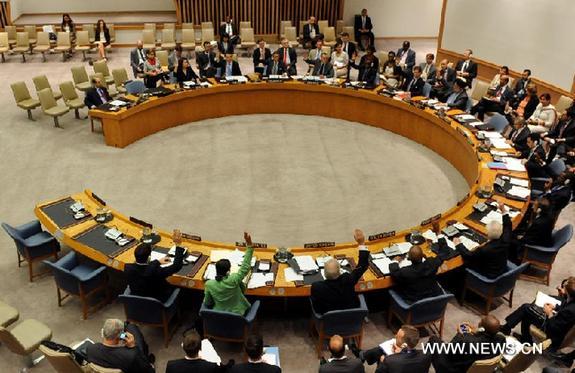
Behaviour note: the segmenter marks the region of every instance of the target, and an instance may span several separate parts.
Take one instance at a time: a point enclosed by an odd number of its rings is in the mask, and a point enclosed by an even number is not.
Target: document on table
[[[506,168],[511,171],[526,171],[524,164],[523,164],[521,159],[509,157],[505,157],[501,160],[506,164]]]
[[[245,76],[239,75],[237,76],[230,76],[226,77],[226,80],[229,81],[237,81],[242,83],[246,83],[247,82],[247,78]]]
[[[385,355],[391,355],[395,353],[394,350],[394,346],[396,343],[396,339],[394,338],[392,338],[380,344],[379,347],[381,348]]]
[[[460,231],[469,230],[469,227],[462,223],[458,223],[460,222],[454,224],[454,227]]]
[[[112,100],[110,103],[111,105],[116,106],[126,106],[127,104],[127,102],[119,100]]]
[[[316,265],[317,263],[318,267],[323,268],[326,262],[333,258],[330,256],[321,256],[316,258]]]
[[[390,273],[389,266],[392,262],[389,258],[385,257],[380,259],[376,259],[372,261],[375,266],[382,272],[382,274],[386,275]]]
[[[164,252],[154,251],[155,250],[151,251],[150,259],[151,261],[156,260],[158,260],[159,261],[167,256],[167,253]],[[161,267],[167,267],[173,264],[172,263],[170,260],[170,262],[166,264],[162,264]]]
[[[523,187],[515,185],[511,187],[507,193],[512,196],[515,196],[521,198],[526,198],[531,194],[530,189]]]
[[[474,120],[478,119],[474,116],[470,114],[461,114],[456,117],[462,120]]]
[[[456,250],[456,246],[453,242],[452,240],[451,240],[446,236],[442,234],[441,234],[437,236],[438,240],[442,238],[445,239],[447,246],[453,250]]]
[[[427,240],[431,240],[432,242],[436,242],[438,238],[437,237],[436,233],[429,229],[427,231],[423,232],[422,236]]]
[[[503,138],[489,138],[490,141],[492,146],[495,148],[500,149],[511,149],[512,147],[511,145],[507,144]]]
[[[540,307],[544,307],[544,304],[549,303],[556,306],[561,304],[561,301],[556,298],[550,296],[540,291],[538,291],[536,295],[535,304],[536,305]]]
[[[523,346],[521,342],[514,337],[512,336],[506,336],[506,345],[505,352],[503,355],[503,359],[504,359],[508,362],[512,359],[521,351],[522,351]]]
[[[213,263],[209,263],[204,273],[204,277],[203,275],[204,280],[215,280],[217,272],[216,271],[215,264]]]
[[[316,271],[320,269],[319,268],[315,262],[315,261],[312,256],[306,255],[302,255],[304,256],[295,256],[294,259],[297,263],[301,271],[304,272]]]
[[[479,131],[478,133],[482,135],[486,138],[493,139],[501,139],[503,138],[501,134],[499,132],[489,131]]]
[[[480,220],[481,222],[482,223],[486,225],[492,221],[495,221],[502,222],[502,214],[498,211],[496,211],[492,210]]]
[[[464,247],[469,251],[472,251],[479,246],[480,246],[480,244],[472,240],[467,237],[462,235],[459,238]]]
[[[305,280],[304,279],[303,275],[298,274],[290,267],[288,267],[284,269],[284,275],[286,282],[301,281]]]
[[[511,184],[527,188],[529,185],[529,180],[510,177],[509,181]]]
[[[258,268],[261,271],[269,271],[271,267],[271,263],[269,262],[262,262],[260,261]]]
[[[219,364],[221,363],[221,359],[208,339],[203,339],[201,343],[201,348],[199,354],[200,357],[205,360],[214,363]]]
[[[252,274],[249,281],[247,285],[248,289],[252,289],[266,286],[266,282],[273,282],[274,280],[274,273],[270,272],[266,273],[261,273],[257,272],[259,273],[252,273]]]
[[[506,152],[494,150],[491,150],[490,153],[491,155],[496,156],[502,156],[504,157],[508,155],[508,153]]]

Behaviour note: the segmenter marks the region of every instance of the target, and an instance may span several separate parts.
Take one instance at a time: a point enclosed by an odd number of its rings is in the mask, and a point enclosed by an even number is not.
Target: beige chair
[[[479,360],[475,361],[467,371],[467,373],[493,373],[498,366],[503,356],[499,355],[491,359]]]
[[[85,68],[84,66],[76,66],[71,68],[73,79],[76,89],[80,90],[80,91],[84,92],[91,88],[92,86]]]
[[[5,62],[5,53],[9,51],[10,51],[10,46],[7,32],[0,32],[0,52],[2,60],[2,62]]]
[[[289,26],[291,27],[285,27],[284,31],[285,33],[285,38],[287,38],[289,42],[292,47],[297,47],[299,44],[297,37],[296,29],[297,28]]]
[[[85,369],[81,365],[77,363],[73,355],[69,353],[59,352],[53,350],[41,344],[39,347],[40,352],[44,355],[56,372],[63,373],[85,373]]]
[[[0,301],[0,327],[6,328],[8,326],[12,324],[16,321],[17,321],[19,317],[19,313],[18,310],[11,306],[5,303]]]
[[[105,368],[97,365],[93,363],[89,363],[87,366],[87,372],[90,373],[122,373],[122,370],[118,369],[109,368]]]
[[[210,21],[206,22],[201,22],[201,27],[202,31],[204,29],[211,29],[213,32],[214,26],[213,28],[213,23]]]
[[[116,88],[119,93],[124,94],[127,92],[124,86],[125,82],[129,80],[128,75],[128,74],[125,68],[121,68],[117,69],[113,69],[112,71],[112,75],[114,79],[114,84]]]
[[[202,28],[201,33],[201,43],[203,46],[203,43],[207,41],[210,42],[214,40],[215,39],[214,34],[214,30],[210,28]]]
[[[239,48],[243,48],[247,50],[248,54],[251,55],[251,51],[256,45],[255,39],[254,32],[253,28],[245,28],[240,31],[240,34],[241,42],[238,46]]]
[[[325,33],[325,30],[328,26],[329,28],[329,21],[327,20],[318,20],[317,22],[320,34],[321,33]]]
[[[62,98],[62,94],[60,92],[53,90],[50,84],[46,75],[43,75],[39,76],[33,77],[33,82],[35,86],[37,92],[47,88],[52,90],[53,95],[56,100]]]
[[[573,103],[573,98],[563,95],[561,95],[555,105],[554,105],[557,113],[561,113],[567,110]]]
[[[170,29],[175,31],[176,27],[176,24],[174,23],[164,23],[163,25],[163,29]]]
[[[324,45],[329,46],[334,46],[336,43],[336,37],[335,28],[333,27],[327,27],[325,28],[324,29]]]
[[[17,31],[16,26],[12,25],[6,25],[4,28],[4,33],[5,31],[8,35],[9,43],[11,45],[15,45],[17,42]]]
[[[30,51],[30,46],[28,33],[24,32],[18,32],[16,38],[16,46],[11,50],[15,53],[20,53],[22,56],[23,62],[26,62],[25,55],[26,53]]]
[[[110,39],[110,44],[111,44],[115,43],[116,39],[116,35],[115,24],[111,23],[107,25],[109,31]]]
[[[11,83],[11,87],[17,106],[27,111],[29,121],[30,120],[34,120],[31,110],[36,108],[40,106],[40,101],[32,98],[26,85],[23,81]]]
[[[88,31],[89,35],[89,39],[90,43],[94,43],[95,41],[95,25],[93,24],[83,24],[82,26],[82,30]]]
[[[564,338],[558,350],[571,346],[575,341],[575,326],[573,326],[567,333]],[[537,327],[531,324],[530,329],[530,333],[535,341],[542,342],[548,339],[546,333]]]
[[[336,22],[336,26],[335,31],[336,29],[336,35],[340,35],[343,31],[345,24],[343,20],[337,20]]]
[[[53,117],[55,127],[60,128],[59,121],[59,117],[64,115],[69,112],[69,107],[62,105],[58,105],[54,97],[51,89],[47,88],[38,92],[38,97],[40,101],[43,112],[47,115]]]
[[[194,49],[196,45],[195,38],[195,30],[193,29],[183,29],[182,32],[182,43],[180,44],[183,50],[187,50]]]
[[[194,28],[194,24],[192,23],[182,23],[181,25],[181,29],[184,30],[191,30],[189,29],[193,30]]]
[[[158,59],[162,68],[167,68],[169,64],[169,55],[167,50],[160,50],[156,52],[156,56]]]
[[[10,330],[0,327],[0,342],[9,350],[14,353],[22,356],[27,367],[30,367],[34,365],[32,355],[38,348],[43,341],[50,340],[52,336],[52,332],[45,324],[33,319],[29,319],[23,321]]]
[[[83,61],[87,61],[86,52],[88,52],[92,49],[92,45],[89,40],[89,35],[88,31],[84,30],[80,31],[76,31],[76,43],[75,50],[77,51],[81,51],[83,56]]]
[[[93,63],[93,67],[94,73],[101,73],[105,80],[107,84],[110,84],[114,82],[113,76],[112,76],[110,72],[106,61],[105,60],[101,60]]]
[[[291,20],[283,20],[281,21],[280,22],[280,31],[279,29],[280,41],[281,39],[281,38],[285,37],[285,28],[288,27],[292,27],[292,23]]]
[[[486,95],[489,88],[489,83],[480,80],[476,80],[475,84],[472,90],[471,95],[474,104],[475,104],[480,101],[482,97]]]
[[[163,29],[162,32],[162,40],[161,45],[162,49],[172,50],[176,47],[175,34],[175,30],[173,29]]]
[[[248,28],[252,28],[251,23],[251,21],[240,21],[240,26],[239,24],[240,33],[242,29]]]
[[[352,26],[344,26],[342,32],[347,32],[349,35],[350,41],[356,42],[355,38],[355,34],[354,27]]]
[[[155,32],[155,31],[147,29],[144,29],[142,34],[142,38],[143,46],[146,49],[153,49],[156,47]]]
[[[24,32],[28,33],[29,39],[30,44],[36,44],[37,40],[37,30],[36,25],[25,25],[24,28]]]
[[[84,100],[78,96],[78,94],[74,86],[74,83],[70,81],[66,81],[59,85],[60,90],[63,96],[64,102],[69,108],[75,110],[75,119],[82,119],[79,113],[79,109],[83,108],[85,107]]]
[[[52,49],[49,37],[49,33],[45,32],[38,32],[37,35],[37,39],[36,46],[32,47],[34,52],[39,52],[42,54],[43,62],[46,62],[46,53],[51,51],[51,47]]]
[[[66,58],[69,53],[71,53],[72,49],[71,41],[70,37],[70,33],[66,32],[58,32],[57,35],[57,44],[55,48],[54,49],[55,52],[61,52],[62,54],[63,61],[66,61]]]
[[[303,39],[303,30],[306,23],[307,25],[308,20],[302,20],[301,22],[300,20],[298,33],[301,39],[302,37]]]
[[[157,28],[155,23],[144,23],[144,30],[152,30],[154,33],[155,35]]]
[[[531,366],[539,356],[542,356],[538,352],[539,350],[535,350],[531,348],[527,347],[525,352],[523,349],[508,362],[504,363],[503,359],[500,363],[500,371],[504,373],[519,373],[523,372],[528,371]],[[552,341],[550,339],[546,339],[546,340],[540,343],[540,347],[540,351],[545,352],[550,346]]]

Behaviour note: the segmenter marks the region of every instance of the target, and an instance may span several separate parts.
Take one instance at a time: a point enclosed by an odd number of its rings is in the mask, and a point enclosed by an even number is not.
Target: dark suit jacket
[[[295,49],[290,47],[287,52],[289,56],[290,62],[289,66],[287,66],[289,74],[292,75],[296,75],[297,73],[296,67],[297,59],[297,54],[295,50]],[[280,59],[283,63],[284,55],[284,49],[285,48],[281,47],[276,51],[278,51],[280,58]]]
[[[234,52],[234,46],[232,42],[230,41],[227,42],[227,47],[224,46],[223,42],[219,41],[221,42],[218,42],[218,50],[223,54],[233,54]]]
[[[93,106],[97,107],[103,104],[102,100],[95,87],[92,87],[86,91],[85,96],[84,102],[87,107],[90,108]],[[103,95],[107,98],[107,101],[109,101],[112,99],[108,92],[106,88],[102,87],[104,88],[99,88],[103,91]]]
[[[467,102],[469,98],[465,90],[461,90],[453,103],[449,103],[448,106],[452,109],[459,109],[465,111],[467,104]]]
[[[466,354],[438,354],[433,356],[433,364],[437,373],[462,373],[466,372],[474,361],[488,359],[497,355],[489,351],[483,351],[480,347],[479,352],[489,352],[486,354],[480,354],[470,353],[471,351],[469,345],[473,343],[489,344],[494,345],[501,345],[505,344],[505,338],[503,335],[499,334],[492,336],[484,332],[479,332],[475,334],[462,334],[458,333],[450,342],[452,344],[460,344],[465,345]],[[489,349],[493,350],[494,348]]]
[[[443,262],[443,259],[439,257],[427,258],[424,262],[418,263],[414,263],[408,267],[399,268],[399,264],[394,262],[389,265],[390,274],[394,282],[394,287],[407,302],[413,303],[422,299],[440,295],[443,293],[436,280],[437,275],[437,271]]]
[[[307,41],[311,40],[310,34],[311,30],[311,26],[308,22],[306,25],[305,23],[303,30],[304,40]],[[316,37],[320,33],[318,24],[316,23],[312,25],[315,30],[315,33]]]
[[[319,60],[315,62],[315,63],[312,74],[314,76],[318,76],[322,75],[326,77],[326,78],[330,78],[334,77],[334,71],[333,66],[330,62],[324,63],[320,60]]]
[[[575,120],[570,119],[566,121],[561,120],[556,126],[552,127],[547,136],[553,138],[565,138],[567,145],[571,146],[575,146]]]
[[[524,109],[524,111],[523,118],[527,119],[531,117],[533,113],[536,109],[539,103],[539,100],[536,94],[532,96],[531,95],[527,104]],[[518,106],[519,102],[515,102],[514,106],[515,110]]]
[[[405,51],[401,48],[397,50],[396,56],[400,58],[402,57],[404,53],[407,53],[407,57],[405,61],[406,66],[406,70],[410,71],[410,73],[412,69],[415,64],[416,58],[416,52],[410,48],[406,51]]]
[[[232,75],[237,76],[242,75],[239,64],[237,61],[232,61]],[[225,77],[227,61],[225,59],[220,62],[221,73],[221,77]]]
[[[520,97],[518,98],[520,98],[526,94],[526,89],[531,80],[530,78],[526,79],[521,78],[516,81],[516,82],[513,90],[515,95]]]
[[[356,34],[358,34],[360,29],[365,28],[363,27],[362,26],[362,18],[361,14],[357,14],[359,15],[355,15],[354,24],[354,30]],[[371,31],[373,27],[371,19],[369,16],[366,16],[365,27],[367,30]]]
[[[263,62],[265,64],[268,60],[272,58],[271,50],[268,48],[264,48],[264,56],[261,56],[261,50],[258,46],[258,48],[254,49],[252,57],[253,62],[254,66],[258,65],[258,64]]]
[[[183,70],[176,71],[176,78],[178,83],[180,83],[186,81],[190,81],[194,79],[199,79],[199,78],[192,68],[191,65],[185,73]]]
[[[206,361],[202,359],[191,360],[185,359],[181,359],[175,360],[168,361],[166,369],[166,373],[217,373],[225,371],[223,368],[214,363]]]
[[[88,345],[86,352],[88,361],[106,368],[110,368],[121,369],[123,373],[154,373],[155,369],[150,363],[147,358],[139,348],[117,347],[110,347],[106,346],[101,343],[97,343]]]
[[[104,38],[105,36],[104,44],[107,45],[110,43],[110,37],[109,30],[107,27],[104,31]],[[96,29],[95,31],[95,42],[101,41],[100,40],[100,34]]]
[[[350,273],[341,274],[337,279],[320,281],[313,283],[311,289],[311,298],[315,311],[321,314],[331,311],[355,308],[359,306],[359,301],[354,288],[357,283],[367,269],[368,265],[369,251],[365,250],[360,250],[359,255],[359,261],[356,268]]]
[[[351,41],[347,42],[347,48],[343,49],[348,55],[351,61],[357,50],[357,48],[356,44]],[[342,40],[342,48],[344,44],[345,44]]]
[[[564,208],[568,205],[571,200],[572,194],[572,185],[562,185],[551,188],[552,189],[542,195],[548,198],[554,210],[558,213]]]
[[[426,355],[420,350],[412,350],[394,354],[386,357],[385,358],[383,363],[379,363],[375,373],[424,373],[428,372],[432,361],[431,355]]]
[[[522,243],[544,246],[553,246],[553,241],[552,234],[555,224],[557,215],[554,209],[550,208],[542,211],[536,215],[531,224],[527,227],[524,235],[522,239]]]
[[[139,49],[135,48],[131,50],[130,55],[130,63],[135,77],[137,77],[138,72],[139,73],[138,69],[143,70],[143,63],[144,61],[145,63],[147,50],[143,48],[142,49],[143,55],[142,64],[139,63],[140,59],[138,55],[138,50]]]
[[[526,126],[525,126],[518,130],[514,128],[511,132],[509,136],[509,139],[513,141],[514,146],[518,151],[522,152],[528,149],[527,143],[527,139],[530,135],[530,131],[528,127]]]
[[[545,331],[548,337],[552,338],[552,345],[554,348],[558,348],[569,331],[575,324],[575,301],[571,300],[570,302],[565,301],[555,309],[557,313],[552,317],[548,319],[545,325]]]
[[[412,85],[411,82],[413,78],[408,81],[406,79],[403,85],[402,90],[411,92],[411,97],[419,96],[423,96],[423,88],[425,84],[425,82],[420,76],[420,78],[416,80]],[[410,86],[411,83],[411,88]]]
[[[471,87],[473,79],[475,79],[477,76],[478,65],[472,60],[470,60],[467,67],[464,71],[469,73],[469,76],[465,78],[469,87]],[[460,60],[457,64],[455,70],[457,72],[461,71],[463,66],[465,62],[464,60]]]
[[[319,373],[364,373],[365,371],[363,364],[359,359],[355,358],[351,358],[347,358],[342,360],[334,360],[321,365],[320,364]]]
[[[271,60],[266,61],[266,68],[264,76],[267,76],[272,75],[272,71],[274,67],[274,61],[270,59]],[[282,61],[278,61],[277,64],[277,75],[281,75],[287,72],[287,70],[285,66]]]
[[[224,23],[222,23],[219,28],[219,32],[220,40],[224,34],[228,34],[226,32],[226,24]],[[233,36],[238,36],[238,32],[236,24],[233,21],[231,24],[232,26]]]
[[[463,258],[465,265],[484,276],[491,278],[495,278],[507,271],[507,264],[508,254],[512,238],[512,224],[511,219],[508,214],[503,214],[503,232],[500,238],[495,240],[490,241],[472,251],[467,250],[462,244],[457,245],[457,250]]]
[[[230,373],[281,373],[281,368],[277,366],[264,363],[254,363],[246,362],[248,363],[236,364],[230,369]]]
[[[510,86],[508,85],[507,85],[499,89],[501,89],[502,90],[499,103],[502,107],[505,107],[506,103],[513,99],[513,92]]]
[[[210,67],[216,68],[218,63],[216,62],[215,57],[215,53],[211,52],[209,54],[205,52],[200,52],[202,53],[197,54],[196,59],[199,69],[200,76],[204,77],[206,74],[208,63],[212,66]]]
[[[184,248],[178,247],[172,265],[165,267],[161,267],[159,261],[155,260],[143,265],[132,263],[125,266],[124,272],[127,277],[128,283],[132,294],[145,297],[152,297],[164,302],[171,293],[171,288],[165,279],[177,272],[182,268],[184,256]]]

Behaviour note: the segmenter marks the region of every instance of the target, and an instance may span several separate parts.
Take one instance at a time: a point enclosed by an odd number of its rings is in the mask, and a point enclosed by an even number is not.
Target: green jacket
[[[220,281],[214,280],[208,280],[205,284],[205,288],[204,303],[209,306],[213,306],[214,310],[233,312],[242,315],[252,306],[243,294],[243,285],[242,281],[249,272],[251,265],[251,261],[253,254],[253,247],[248,247],[245,253],[242,264],[238,272],[229,275]]]

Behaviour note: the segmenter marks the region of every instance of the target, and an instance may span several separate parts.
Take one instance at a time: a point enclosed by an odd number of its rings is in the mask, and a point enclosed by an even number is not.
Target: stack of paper
[[[406,254],[410,249],[412,246],[412,244],[408,242],[401,242],[399,243],[394,243],[389,246],[389,247],[384,249],[384,253],[389,256],[402,255]]]
[[[201,349],[199,353],[200,358],[213,363],[219,364],[221,363],[221,359],[208,339],[203,339],[201,343]]]
[[[521,172],[526,171],[524,164],[523,164],[521,159],[510,157],[505,157],[501,160],[505,163],[507,170],[513,171],[517,171]]]
[[[480,220],[481,222],[482,223],[486,225],[492,221],[496,221],[502,223],[502,214],[498,211],[496,211],[492,210]]]
[[[204,273],[204,277],[203,275],[204,280],[215,280],[217,272],[216,271],[215,264],[211,263],[209,263]]]
[[[229,81],[237,81],[242,83],[246,83],[247,82],[247,78],[245,76],[239,75],[237,76],[230,76],[226,77],[226,80]]]
[[[463,235],[459,237],[459,238],[464,247],[468,250],[471,251],[478,247],[480,244],[474,241]]]
[[[326,262],[332,259],[332,257],[330,256],[321,256],[316,258],[316,262],[318,266],[318,267],[323,268]]]
[[[151,261],[155,260],[159,260],[158,261],[166,257],[168,255],[164,252],[154,251],[155,250],[151,251],[150,259]],[[161,267],[166,267],[171,265],[172,264],[171,262],[166,264],[161,265]]]
[[[529,185],[529,180],[525,179],[521,179],[512,177],[508,180],[511,184],[527,188]]]
[[[380,253],[372,253],[370,254],[372,259],[373,260],[385,258],[388,257],[382,252]]]
[[[266,282],[273,282],[274,280],[274,274],[273,272],[269,272],[267,273],[252,273],[252,274],[248,283],[247,287],[248,289],[252,289],[266,286]]]
[[[527,188],[515,185],[511,187],[507,193],[512,196],[518,197],[521,198],[527,198],[530,194],[530,190]]]
[[[380,344],[379,347],[381,348],[385,355],[391,355],[395,353],[394,348],[394,344],[395,346],[396,342],[395,338],[392,338]]]
[[[454,224],[454,227],[460,231],[469,230],[469,227],[462,223],[458,223],[460,222]]]
[[[506,143],[505,139],[503,138],[489,138],[489,140],[491,144],[494,148],[501,149],[512,149],[512,146]]]
[[[489,131],[479,131],[478,133],[491,140],[492,139],[500,139],[504,137],[498,132],[490,131]]]
[[[430,240],[433,242],[437,242],[437,238],[438,240],[436,233],[429,229],[422,234],[422,235],[426,240]]]
[[[490,153],[491,155],[496,156],[504,156],[502,157],[508,156],[508,153],[506,152],[494,150],[491,150]]]
[[[382,274],[386,275],[390,273],[389,266],[392,262],[389,258],[385,257],[380,259],[376,259],[372,261],[375,266],[382,272]]]
[[[284,269],[284,275],[286,282],[298,281],[302,281],[304,280],[303,275],[298,274],[290,267],[288,267]]]
[[[547,303],[551,304],[556,306],[561,304],[561,301],[556,298],[550,296],[538,290],[535,301],[535,305],[542,307]]]
[[[271,266],[270,262],[262,262],[260,261],[258,268],[261,271],[269,271],[271,267]]]
[[[521,351],[522,351],[523,345],[519,340],[512,336],[506,336],[506,346],[504,351],[503,358],[504,359],[508,362],[512,359]]]
[[[298,265],[300,270],[303,272],[310,272],[319,270],[319,268],[312,257],[308,255],[303,255],[305,256],[295,256],[294,259]]]
[[[470,114],[462,114],[456,116],[459,120],[463,120],[465,121],[470,120],[474,120],[478,119],[474,116]]]

